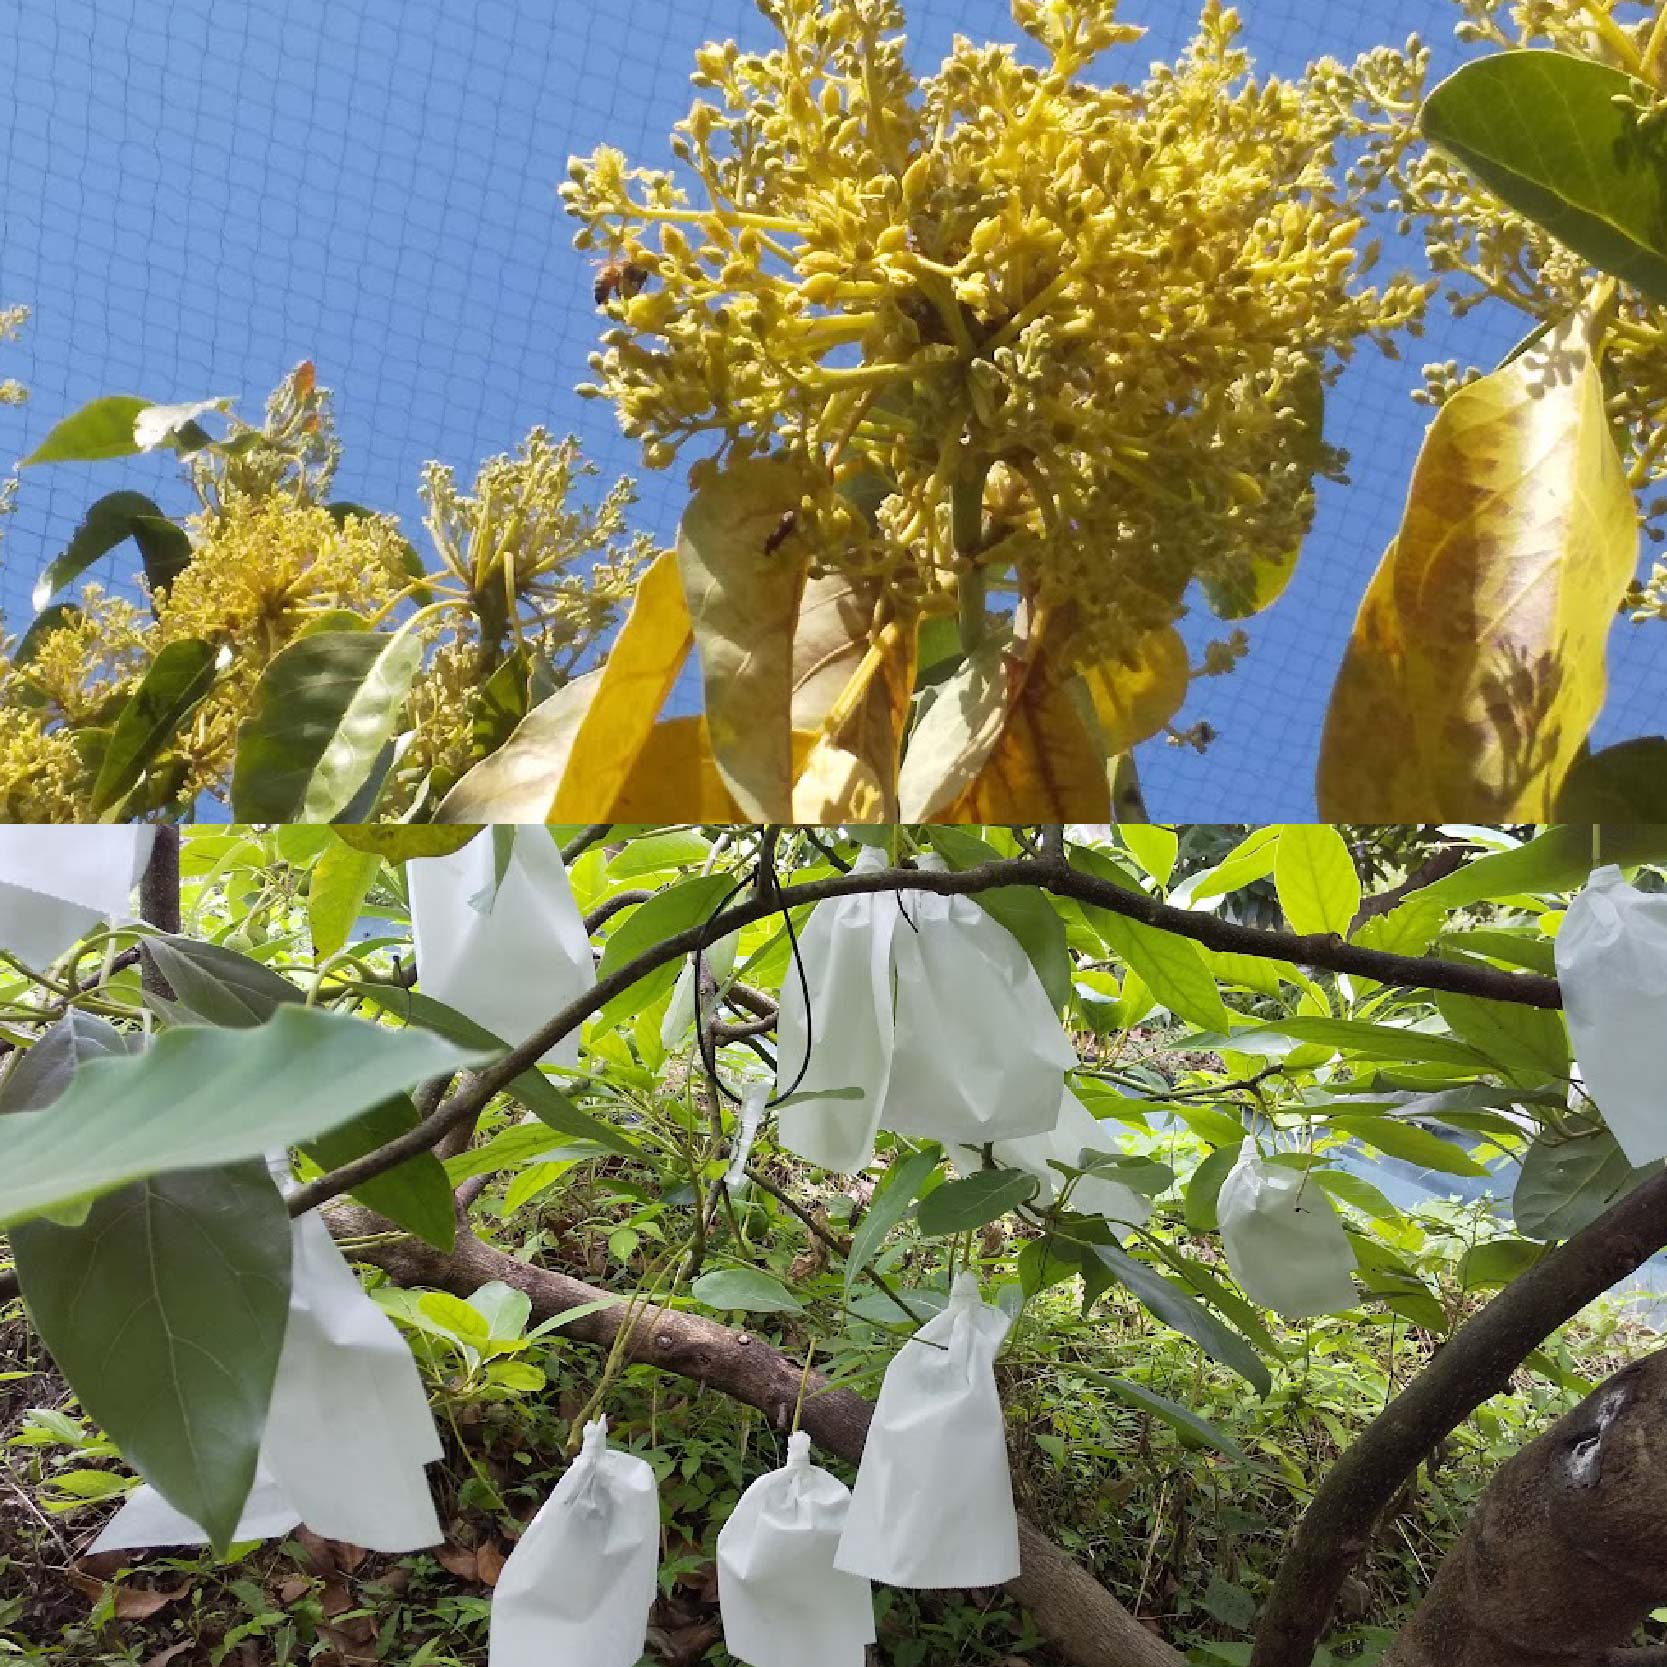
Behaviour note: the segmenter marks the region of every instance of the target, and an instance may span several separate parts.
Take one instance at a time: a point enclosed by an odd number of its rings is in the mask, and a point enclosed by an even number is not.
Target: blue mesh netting
[[[337,396],[346,454],[338,495],[399,510],[416,527],[418,466],[436,456],[468,476],[482,456],[512,447],[533,423],[579,433],[605,474],[639,474],[642,524],[666,536],[679,510],[678,474],[644,476],[605,408],[573,397],[597,331],[589,275],[554,195],[569,153],[610,141],[644,162],[665,163],[667,129],[687,109],[693,49],[711,37],[764,43],[768,28],[749,0],[648,0],[620,9],[514,0],[331,0],[258,7],[249,0],[57,0],[16,13],[0,141],[0,297],[35,309],[22,344],[0,353],[0,370],[31,385],[30,405],[0,414],[0,455],[21,455],[63,414],[103,392],[130,391],[164,402],[233,393],[250,417],[285,370],[309,357]],[[1519,334],[1516,319],[1478,314],[1456,325],[1441,310],[1399,364],[1365,351],[1331,401],[1328,430],[1354,457],[1351,488],[1325,490],[1321,517],[1287,597],[1251,627],[1252,656],[1233,676],[1198,684],[1185,720],[1207,719],[1221,737],[1205,755],[1154,743],[1141,756],[1150,806],[1166,820],[1311,816],[1312,775],[1324,706],[1361,592],[1395,523],[1427,412],[1408,399],[1423,360],[1491,361]],[[1290,73],[1321,52],[1343,56],[1419,28],[1437,49],[1439,70],[1456,60],[1449,0],[1244,0],[1249,40],[1264,67]],[[0,604],[15,629],[27,618],[29,587],[95,496],[123,485],[148,491],[173,510],[187,507],[169,460],[31,469],[0,551]],[[1667,631],[1617,625],[1604,740],[1658,730],[1667,686]],[[916,61],[934,64],[956,33],[1013,38],[1005,0],[912,0]],[[1111,73],[1132,79],[1149,57],[1171,57],[1189,35],[1194,7],[1125,0],[1123,14],[1152,31]],[[1202,613],[1186,627],[1196,645],[1222,630]]]

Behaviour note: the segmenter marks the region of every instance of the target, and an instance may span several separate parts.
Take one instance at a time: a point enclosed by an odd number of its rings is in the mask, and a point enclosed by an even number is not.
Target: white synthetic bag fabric
[[[1667,1156],[1667,894],[1646,894],[1627,883],[1618,866],[1608,865],[1594,869],[1584,890],[1570,903],[1555,940],[1555,960],[1571,1040],[1583,1083],[1627,1159],[1636,1168]]]
[[[149,859],[155,828],[136,825],[53,825],[0,824],[0,947],[37,972],[47,967],[83,936],[109,921],[125,922],[131,915],[132,893]]]
[[[696,1004],[694,958],[690,956],[685,959],[661,1025],[660,1038],[662,1047],[669,1051],[679,1046],[693,1028],[696,1020]],[[732,972],[737,952],[739,933],[730,933],[705,950],[703,960],[719,988]]]
[[[494,892],[495,848],[491,830],[485,830],[455,854],[410,860],[407,870],[418,988],[425,994],[447,1004],[512,1045],[521,1043],[565,1006],[595,986],[595,961],[558,849],[544,825],[517,827],[507,871]],[[544,1055],[544,1063],[572,1067],[579,1061],[579,1033],[577,1028]]]
[[[880,1126],[899,1133],[972,1146],[1044,1133],[1056,1126],[1065,1071],[1077,1065],[1076,1055],[1024,949],[1013,936],[970,897],[914,891],[905,902],[911,914],[894,932],[895,1036]],[[922,869],[944,869],[943,860],[931,855],[921,858]]]
[[[956,1277],[948,1305],[904,1344],[887,1369],[870,1426],[835,1564],[842,1571],[905,1588],[990,1587],[1019,1574],[1019,1544],[1002,1410],[992,1365],[1012,1320],[1007,1313],[982,1301],[976,1277],[965,1271]]]
[[[254,1540],[286,1532],[301,1522],[321,1536],[390,1554],[414,1551],[443,1541],[424,1467],[443,1453],[411,1350],[390,1319],[370,1300],[315,1212],[294,1220],[290,1307],[255,1480],[235,1537]],[[134,1492],[94,1543],[94,1550],[205,1543],[208,1535],[146,1484]]]
[[[1265,1161],[1250,1153],[1247,1148],[1222,1183],[1218,1201],[1218,1220],[1227,1259],[1235,1278],[1248,1298],[1291,1319],[1352,1310],[1360,1303],[1351,1276],[1357,1262],[1331,1200],[1320,1185],[1303,1171]]]
[[[635,1667],[643,1653],[656,1586],[660,1525],[656,1483],[650,1466],[640,1458],[607,1448],[605,1417],[586,1425],[581,1452],[533,1519],[503,1566],[492,1600],[489,1639],[489,1667]]]
[[[769,1088],[767,1083],[748,1084],[737,1114],[730,1158],[725,1176],[726,1187],[733,1196],[747,1185],[746,1167],[767,1107]]]
[[[1053,1161],[1080,1168],[1083,1153],[1116,1153],[1120,1146],[1111,1131],[1067,1088],[1063,1093],[1056,1127],[1043,1134],[992,1143],[992,1156],[998,1166],[1023,1170],[1037,1176],[1041,1184],[1031,1203],[1039,1210],[1051,1206],[1065,1184],[1065,1177],[1051,1165]],[[1104,1216],[1120,1243],[1134,1226],[1144,1225],[1151,1213],[1150,1200],[1110,1177],[1092,1175],[1079,1178],[1072,1189],[1069,1208],[1080,1214]],[[959,1175],[971,1174],[984,1166],[981,1150],[961,1145],[949,1150],[950,1161]]]
[[[799,938],[799,955],[809,996],[808,1007],[798,970],[791,962],[783,978],[778,1021],[778,1094],[785,1094],[798,1079],[798,1098],[780,1108],[777,1137],[785,1147],[818,1166],[836,1172],[855,1172],[870,1163],[888,1078],[893,1042],[892,950],[900,912],[894,892],[853,894],[823,902],[814,909]],[[867,846],[858,856],[853,872],[861,873],[886,867],[886,852]],[[859,1088],[862,1099],[817,1098],[828,1090]]]
[[[810,1436],[799,1430],[790,1436],[787,1464],[755,1481],[742,1496],[718,1536],[717,1557],[720,1615],[728,1654],[749,1667],[864,1667],[867,1645],[876,1640],[869,1580],[834,1569],[834,1556],[846,1519],[851,1493],[837,1477],[809,1462]]]

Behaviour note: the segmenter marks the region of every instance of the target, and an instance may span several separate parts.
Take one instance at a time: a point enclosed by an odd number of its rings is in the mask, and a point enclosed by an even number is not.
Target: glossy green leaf
[[[597,972],[600,980],[675,935],[705,920],[720,908],[737,883],[734,876],[716,873],[688,878],[655,892],[649,899],[622,916],[606,938]],[[611,998],[600,1011],[599,1024],[605,1028],[633,1015],[674,987],[682,961],[675,957]]]
[[[351,1189],[353,1198],[446,1253],[454,1247],[456,1232],[456,1217],[452,1186],[442,1161],[431,1150],[420,1152]],[[420,1116],[409,1094],[396,1094],[349,1123],[302,1144],[306,1155],[324,1171],[334,1170],[392,1141],[416,1126]]]
[[[218,1027],[243,1028],[264,1024],[282,1006],[304,1002],[303,993],[285,977],[260,962],[227,947],[178,936],[158,934],[143,940],[142,954],[167,983],[175,998],[164,1009],[184,1022],[195,1020]]]
[[[68,1090],[50,1109],[0,1117],[0,1227],[162,1172],[214,1168],[315,1138],[422,1080],[489,1058],[418,1030],[397,1031],[318,1008],[283,1007],[264,1024],[244,1031],[190,1026],[167,1030],[140,1057],[92,1059],[81,1064]]]
[[[1303,934],[1332,934],[1345,937],[1361,902],[1362,889],[1348,848],[1337,829],[1327,824],[1288,824],[1281,827],[1275,859],[1274,876],[1279,899],[1291,930]]]
[[[1153,996],[1178,1017],[1207,1030],[1226,1030],[1232,1021],[1198,943],[1107,910],[1092,910],[1093,923],[1109,951],[1130,965]]]
[[[114,395],[98,398],[54,426],[39,447],[21,462],[23,466],[62,461],[96,461],[137,454],[140,450],[134,434],[135,419],[153,403],[137,396]]]
[[[1227,1175],[1238,1161],[1242,1151],[1242,1140],[1236,1143],[1217,1147],[1209,1153],[1194,1171],[1185,1188],[1184,1216],[1188,1228],[1196,1233],[1212,1232],[1218,1227],[1218,1209],[1219,1193]]]
[[[172,740],[214,685],[217,651],[212,644],[194,638],[171,642],[159,651],[116,720],[93,788],[92,809],[100,815],[125,800],[157,756]]]
[[[233,813],[240,821],[330,821],[342,813],[369,779],[394,731],[422,657],[422,641],[412,632],[325,631],[294,641],[270,662],[258,687],[253,708],[239,733],[232,783]]]
[[[1567,1081],[1570,1069],[1571,1051],[1566,1027],[1560,1012],[1516,1003],[1500,1002],[1448,992],[1436,992],[1435,1002],[1449,1029],[1502,1066],[1513,1081],[1526,1086],[1538,1086],[1549,1081]]]
[[[581,1109],[535,1066],[510,1081],[506,1091],[533,1112],[544,1125],[562,1135],[596,1142],[621,1155],[642,1157],[642,1148],[627,1133]],[[451,1007],[421,993],[388,986],[365,985],[361,990],[367,1001],[415,1026],[434,1032],[465,1048],[507,1052],[507,1043]]]
[[[10,1235],[30,1316],[83,1408],[167,1501],[206,1529],[220,1553],[229,1545],[252,1481],[287,1319],[292,1228],[281,1196],[259,1159],[227,1166],[150,1177],[97,1200],[83,1225],[70,1229],[39,1221],[15,1225]],[[74,1115],[67,1098],[49,1117]]]
[[[1497,1288],[1508,1284],[1542,1258],[1546,1252],[1544,1245],[1521,1239],[1498,1239],[1471,1247],[1460,1260],[1457,1271],[1459,1285],[1465,1290]]]
[[[695,1301],[714,1309],[763,1313],[802,1312],[802,1304],[773,1276],[759,1269],[747,1267],[733,1267],[710,1271],[694,1280],[690,1289]]]
[[[1667,154],[1659,128],[1643,129],[1639,91],[1624,71],[1562,50],[1524,50],[1495,53],[1464,65],[1428,95],[1420,121],[1426,138],[1455,158],[1515,210],[1538,223],[1583,258],[1659,301],[1667,302]]]
[[[976,1230],[1012,1211],[1035,1195],[1039,1185],[1037,1177],[1028,1171],[997,1168],[984,1170],[940,1186],[921,1201],[917,1215],[920,1231],[929,1236],[944,1236]]]
[[[1266,1364],[1245,1338],[1230,1328],[1193,1297],[1157,1271],[1113,1245],[1093,1245],[1092,1252],[1114,1279],[1133,1293],[1143,1306],[1167,1325],[1198,1344],[1213,1358],[1237,1372],[1263,1396],[1271,1392],[1272,1380]]]
[[[1386,1117],[1345,1115],[1331,1115],[1327,1125],[1336,1130],[1353,1135],[1364,1143],[1385,1154],[1438,1172],[1483,1178],[1488,1171],[1459,1146],[1413,1124]]]
[[[315,954],[321,961],[345,946],[381,865],[381,857],[338,841],[325,849],[313,869],[308,888],[307,910]]]
[[[1317,1044],[1363,1059],[1456,1065],[1482,1071],[1490,1065],[1488,1059],[1467,1044],[1444,1035],[1393,1025],[1301,1015],[1237,1029],[1227,1035],[1217,1033],[1195,1039],[1189,1044],[1277,1054],[1278,1039]]]
[[[1554,811],[1559,819],[1574,823],[1601,823],[1622,820],[1667,824],[1667,738],[1651,737],[1630,740],[1578,759],[1564,781]]]
[[[887,1235],[903,1218],[937,1168],[942,1154],[937,1145],[930,1145],[896,1162],[876,1191],[870,1207],[857,1226],[846,1261],[844,1286],[847,1303],[856,1278],[877,1256]]]
[[[1565,1239],[1591,1223],[1619,1198],[1662,1168],[1659,1162],[1634,1170],[1607,1129],[1569,1140],[1542,1137],[1532,1142],[1523,1160],[1513,1196],[1512,1212],[1518,1230],[1529,1237],[1547,1241]]]
[[[36,610],[43,608],[54,594],[72,582],[115,547],[136,534],[136,520],[141,518],[162,520],[169,526],[155,502],[137,491],[119,491],[100,498],[90,506],[65,550],[42,572],[33,589],[32,604]],[[189,556],[189,541],[180,529],[172,528],[184,542]],[[147,536],[155,543],[158,535],[147,530]]]
[[[1481,901],[1519,895],[1563,892],[1583,885],[1594,864],[1594,828],[1590,825],[1553,826],[1516,849],[1492,853],[1474,860],[1425,889],[1425,895],[1448,910]],[[1667,858],[1667,823],[1603,824],[1597,827],[1597,863],[1629,864]]]

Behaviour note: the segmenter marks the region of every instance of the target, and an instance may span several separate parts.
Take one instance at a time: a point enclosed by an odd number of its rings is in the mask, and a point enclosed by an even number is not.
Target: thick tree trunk
[[[1078,1667],[1184,1667],[1184,1657],[1138,1622],[1108,1591],[1033,1524],[1021,1518],[1021,1575],[1006,1587],[1065,1658]],[[765,1342],[702,1317],[643,1305],[637,1308],[626,1350],[628,1357],[701,1382],[761,1410],[780,1430],[789,1427],[799,1397],[802,1368]],[[530,1266],[488,1246],[462,1227],[455,1251],[448,1255],[410,1238],[352,1251],[356,1258],[379,1266],[403,1284],[437,1287],[464,1297],[487,1281],[500,1280],[528,1294],[536,1321],[615,1295],[562,1274]],[[825,1388],[814,1375],[803,1403],[801,1426],[824,1451],[851,1462],[860,1458],[873,1406],[853,1391]],[[617,1297],[615,1307],[580,1316],[563,1333],[605,1347],[612,1345],[627,1316],[626,1299]],[[360,1207],[341,1207],[327,1213],[333,1231],[344,1238],[387,1231],[389,1223]]]
[[[1385,1658],[1382,1667],[1616,1667],[1625,1662],[1647,1663],[1657,1652],[1621,1649],[1651,1609],[1667,1598],[1667,1350],[1625,1367],[1499,1470],[1421,1605]]]

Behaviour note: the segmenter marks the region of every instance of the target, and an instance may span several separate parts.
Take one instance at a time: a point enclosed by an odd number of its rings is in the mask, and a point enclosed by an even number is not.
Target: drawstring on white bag
[[[880,1126],[899,1133],[974,1146],[1044,1133],[1056,1126],[1065,1074],[1078,1060],[1026,952],[1011,933],[968,896],[918,892],[913,915],[894,935],[895,1039]],[[923,871],[944,871],[944,860],[932,853],[919,859]]]
[[[1031,1202],[1038,1211],[1053,1205],[1067,1179],[1053,1166],[1054,1162],[1081,1169],[1084,1153],[1115,1153],[1119,1142],[1068,1088],[1063,1091],[1058,1120],[1051,1132],[992,1143],[991,1154],[997,1167],[1023,1170],[1037,1177],[1040,1184]],[[1086,1174],[1074,1180],[1068,1206],[1078,1214],[1103,1217],[1119,1242],[1150,1218],[1150,1201],[1124,1184],[1104,1175]],[[951,1147],[949,1157],[958,1174],[967,1175],[983,1167],[982,1151],[969,1146]]]
[[[1248,1146],[1223,1182],[1218,1198],[1218,1220],[1228,1264],[1243,1291],[1253,1301],[1291,1319],[1348,1311],[1360,1302],[1350,1276],[1357,1262],[1329,1196],[1306,1172],[1260,1159],[1249,1150]]]
[[[495,829],[485,830],[455,853],[409,860],[407,868],[413,942],[419,991],[459,1011],[512,1046],[523,1042],[560,1010],[595,987],[595,963],[589,940],[570,887],[560,852],[544,825],[515,827],[507,866],[500,881],[496,871]],[[544,1063],[570,1067],[578,1064],[579,1034],[577,1026],[544,1056]]]
[[[893,1035],[892,950],[898,910],[894,896],[888,893],[858,893],[824,901],[813,911],[799,941],[799,963],[803,978],[785,980],[778,1015],[778,1093],[788,1093],[797,1079],[796,1098],[778,1114],[778,1138],[786,1148],[823,1169],[844,1173],[863,1169],[871,1160],[889,1072]],[[865,846],[855,862],[855,873],[882,870],[887,860],[884,850]],[[834,1089],[859,1089],[861,1098],[821,1098]]]
[[[651,1467],[642,1459],[607,1447],[605,1416],[585,1426],[582,1450],[527,1528],[503,1567],[493,1595],[489,1635],[489,1667],[635,1667],[643,1654],[656,1585],[660,1524],[656,1484]]]
[[[1011,1323],[1010,1315],[982,1301],[976,1277],[965,1271],[954,1280],[949,1304],[904,1344],[887,1369],[869,1429],[835,1563],[839,1570],[898,1586],[936,1589],[992,1586],[1015,1578],[1019,1572],[1018,1522],[1012,1496],[1004,1421],[993,1363]]]
[[[1555,961],[1571,1040],[1582,1083],[1630,1164],[1636,1168],[1667,1156],[1667,1024],[1667,894],[1645,894],[1626,882],[1618,866],[1607,865],[1593,869],[1585,889],[1571,901],[1555,940]]]
[[[851,1493],[837,1477],[809,1462],[810,1438],[803,1430],[790,1435],[787,1464],[755,1481],[744,1493],[718,1535],[717,1560],[720,1612],[727,1652],[747,1667],[864,1667],[867,1645],[876,1640],[869,1580],[834,1568],[834,1556],[846,1519]]]
[[[125,922],[131,918],[132,893],[148,863],[155,829],[144,825],[53,825],[4,824],[0,826],[0,948],[37,972],[45,969],[79,939],[108,921]]]
[[[326,1538],[389,1554],[414,1551],[443,1541],[424,1467],[442,1456],[442,1448],[411,1350],[390,1319],[368,1297],[315,1211],[292,1222],[292,1269],[289,1313],[253,1486],[234,1537],[241,1541],[285,1533],[300,1523]],[[92,1545],[95,1551],[207,1542],[208,1535],[146,1484],[135,1490]]]

